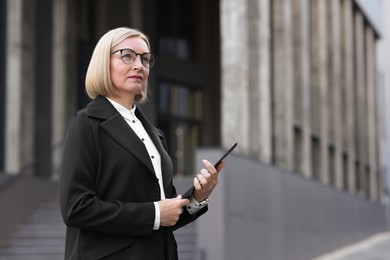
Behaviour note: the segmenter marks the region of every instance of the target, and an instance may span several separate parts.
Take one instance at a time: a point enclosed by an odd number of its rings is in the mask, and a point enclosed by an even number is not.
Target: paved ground
[[[317,260],[390,260],[390,232],[386,232],[375,235],[367,239],[338,250],[314,259]]]

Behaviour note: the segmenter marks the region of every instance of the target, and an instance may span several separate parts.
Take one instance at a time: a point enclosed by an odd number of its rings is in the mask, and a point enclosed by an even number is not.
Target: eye
[[[143,63],[147,63],[147,65],[150,61],[150,55],[143,55],[142,57],[142,61]]]
[[[134,55],[130,53],[123,53],[122,55],[122,59],[125,59],[134,60]]]
[[[154,62],[154,56],[152,54],[148,53],[144,53],[141,57],[141,61],[144,65],[144,66],[149,68],[153,66]]]

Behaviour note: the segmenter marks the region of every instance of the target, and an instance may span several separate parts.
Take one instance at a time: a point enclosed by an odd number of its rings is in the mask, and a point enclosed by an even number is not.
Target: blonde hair
[[[110,73],[110,60],[112,51],[114,47],[129,37],[139,37],[145,41],[150,50],[150,44],[147,36],[138,30],[125,27],[121,27],[109,31],[101,37],[96,45],[91,58],[86,75],[85,86],[87,94],[91,99],[95,99],[98,95],[105,96],[111,96],[115,94],[115,89],[112,83]],[[135,96],[135,101],[144,101],[147,97],[147,80],[145,86],[140,94]]]

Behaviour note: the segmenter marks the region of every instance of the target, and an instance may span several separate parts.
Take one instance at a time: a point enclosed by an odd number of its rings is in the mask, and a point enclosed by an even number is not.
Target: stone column
[[[319,163],[316,167],[318,170],[318,176],[322,182],[326,184],[329,183],[329,151],[328,147],[329,143],[329,112],[328,84],[327,49],[327,31],[326,0],[319,0],[317,1],[311,1],[312,8],[311,13],[311,25],[313,26],[311,32],[311,37],[312,85],[312,104],[311,108],[312,114],[311,118],[314,131],[318,134],[319,140]]]
[[[257,157],[263,162],[270,164],[272,159],[272,129],[271,106],[271,95],[270,76],[271,72],[270,55],[270,16],[269,12],[270,8],[270,0],[264,0],[262,1],[248,1],[248,17],[249,15],[248,30],[249,44],[247,48],[249,55],[248,59],[249,65],[248,75],[249,83],[249,101],[248,103],[250,116],[249,125],[249,152]]]
[[[379,165],[377,165],[378,157],[377,151],[378,151],[377,135],[378,131],[378,123],[376,119],[376,107],[378,103],[376,101],[376,88],[378,87],[376,79],[376,50],[375,37],[374,33],[372,29],[366,26],[365,32],[366,54],[366,67],[367,83],[366,88],[367,116],[366,127],[367,131],[368,153],[369,175],[369,197],[373,200],[379,200],[379,194],[378,177],[377,173],[379,169]]]
[[[238,151],[248,153],[250,145],[249,125],[250,115],[248,100],[250,94],[249,89],[248,74],[249,70],[248,65],[248,29],[247,18],[248,14],[246,5],[247,1],[220,0],[221,19],[221,99],[221,114],[221,126],[222,146],[229,147],[232,142],[239,141]]]
[[[339,189],[343,189],[345,184],[342,169],[343,144],[342,143],[342,113],[341,98],[342,94],[341,87],[341,49],[340,12],[340,0],[332,0],[327,1],[328,9],[327,17],[329,34],[328,35],[329,65],[329,96],[330,100],[329,105],[329,114],[330,140],[332,140],[334,149],[333,153],[331,174],[334,176],[334,185]]]
[[[300,142],[300,152],[295,146],[294,153],[300,153],[298,160],[297,171],[301,173],[306,177],[311,177],[312,175],[311,133],[310,106],[310,89],[311,85],[310,62],[310,44],[309,40],[310,30],[309,15],[310,11],[309,6],[309,0],[293,0],[293,18],[294,24],[293,29],[294,62],[294,99],[301,101],[295,103],[295,110],[294,118],[300,127],[301,135],[301,139],[294,142]]]
[[[346,148],[346,152],[344,162],[344,168],[347,174],[348,190],[353,194],[356,190],[356,186],[355,165],[354,161],[355,157],[355,123],[353,101],[354,103],[354,93],[353,88],[354,84],[353,69],[354,60],[353,45],[353,19],[352,14],[353,8],[353,4],[352,0],[342,0],[341,11],[341,39],[342,43],[341,54],[342,59],[341,68],[342,93],[343,103],[342,109],[343,113],[343,143]]]
[[[66,91],[66,21],[67,21],[66,17],[67,11],[66,0],[55,0],[53,4],[53,76],[52,99],[52,145],[53,149],[52,156],[52,179],[59,179],[61,161],[62,143],[65,133],[66,124],[65,123]]]
[[[67,125],[71,116],[76,111],[76,96],[75,68],[75,41],[72,20],[73,22],[71,1],[63,0],[54,0],[53,7],[53,72],[52,103],[52,175],[52,179],[56,180],[59,178],[62,155],[62,146]]]
[[[367,189],[365,186],[367,184],[365,176],[366,157],[366,142],[365,135],[366,123],[365,125],[366,117],[365,108],[366,106],[364,89],[365,87],[365,77],[364,40],[364,33],[363,35],[364,26],[363,15],[359,12],[355,12],[354,17],[354,27],[355,33],[354,37],[355,51],[355,74],[354,95],[355,99],[354,114],[356,122],[355,128],[356,140],[355,138],[356,146],[356,153],[358,161],[356,172],[358,180],[358,194],[364,196]]]
[[[276,166],[280,167],[287,170],[293,170],[293,101],[292,97],[293,85],[293,70],[292,66],[293,62],[292,51],[292,29],[291,25],[292,19],[292,4],[290,0],[274,0],[272,4],[273,30],[273,114],[274,150],[274,158]]]
[[[34,89],[34,14],[34,1],[12,0],[8,0],[7,5],[7,39],[6,46],[7,50],[6,67],[6,103],[5,156],[5,172],[13,174],[32,171],[34,159],[34,98],[35,94]]]

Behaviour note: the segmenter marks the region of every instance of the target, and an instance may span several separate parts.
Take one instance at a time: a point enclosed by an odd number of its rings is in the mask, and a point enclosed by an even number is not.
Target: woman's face
[[[125,49],[130,49],[140,54],[144,53],[149,52],[149,48],[144,40],[138,37],[131,37],[126,39],[113,48],[112,52],[116,52],[111,55],[110,70],[110,74],[112,83],[116,91],[117,95],[123,98],[126,97],[131,97],[134,101],[134,97],[144,91],[147,85],[148,78],[149,74],[149,69],[142,64],[140,55],[137,55],[135,60],[132,64],[127,64],[122,61],[121,57],[126,54],[126,51],[121,52],[116,50]]]

